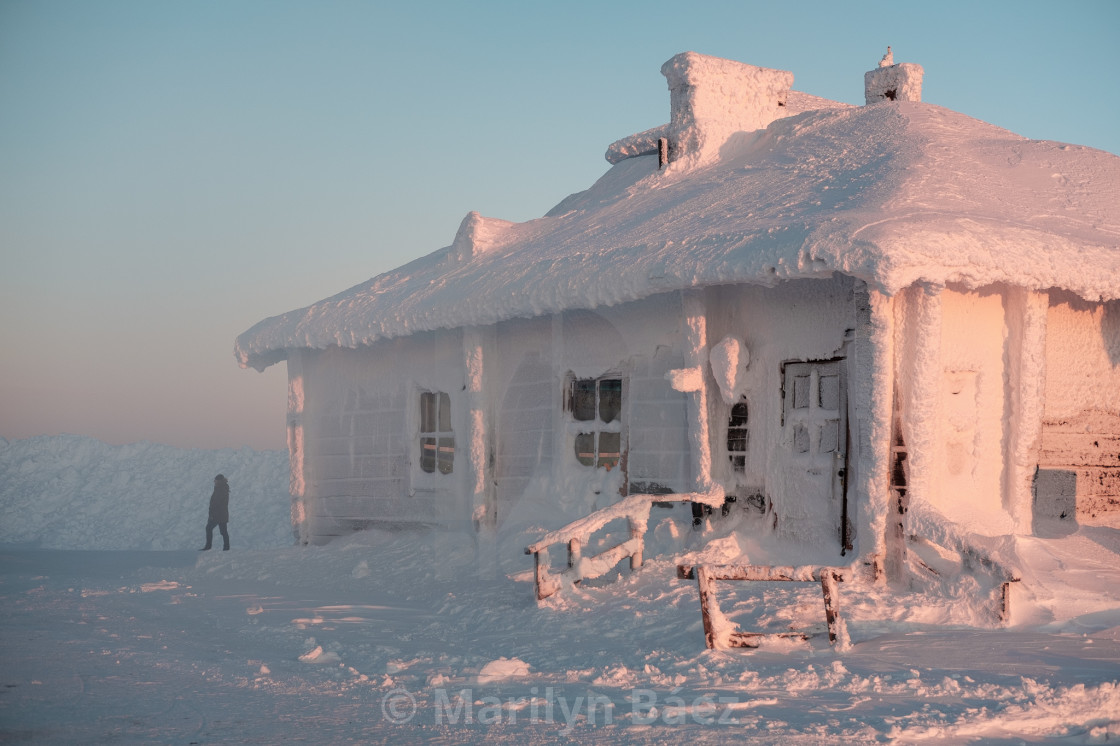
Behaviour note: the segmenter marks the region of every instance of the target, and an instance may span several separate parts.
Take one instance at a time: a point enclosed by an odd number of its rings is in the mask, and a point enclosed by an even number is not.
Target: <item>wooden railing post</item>
[[[707,566],[701,565],[695,568],[695,573],[698,583],[703,625],[707,648],[715,649],[720,641],[716,639],[716,632],[714,628],[712,618],[714,609],[718,614],[718,601],[715,594],[714,582]]]
[[[639,526],[632,516],[628,516],[628,523],[630,536],[630,540],[636,541],[636,547],[630,557],[630,564],[631,570],[637,570],[643,565],[644,557],[644,535],[643,526]]]
[[[572,537],[568,543],[568,568],[577,568],[582,557],[582,552],[581,539],[577,537]]]
[[[538,601],[548,596],[545,594],[548,559],[547,549],[541,549],[533,553],[534,557],[535,571],[536,594]]]
[[[1020,581],[1019,577],[1012,577],[1001,584],[1000,599],[1000,606],[998,616],[1000,624],[1006,625],[1010,623],[1012,611],[1011,608],[1011,592],[1012,584]]]
[[[826,620],[830,644],[835,645],[838,638],[839,606],[839,597],[836,574],[829,568],[822,568],[820,576],[825,609]]]

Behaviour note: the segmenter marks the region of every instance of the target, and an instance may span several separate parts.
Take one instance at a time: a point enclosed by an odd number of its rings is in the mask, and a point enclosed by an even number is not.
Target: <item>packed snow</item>
[[[365,531],[320,547],[291,545],[284,453],[180,450],[151,444],[115,447],[68,435],[0,443],[0,504],[4,545],[0,549],[0,740],[51,744],[104,743],[702,742],[1103,743],[1120,739],[1120,529],[1055,522],[1053,531],[1008,540],[1024,571],[1012,597],[1012,624],[999,627],[983,574],[968,574],[932,550],[923,558],[943,570],[943,586],[892,587],[850,579],[840,585],[840,607],[851,646],[832,648],[826,640],[820,586],[812,583],[722,583],[723,615],[746,631],[807,630],[809,641],[774,640],[757,650],[706,650],[695,581],[676,578],[677,562],[731,562],[812,550],[777,545],[749,513],[713,514],[696,530],[687,506],[650,510],[644,563],[536,602],[525,546],[556,527],[544,510],[523,517],[517,530],[491,537],[444,531]],[[197,552],[212,478],[219,470],[231,480],[232,551]]]

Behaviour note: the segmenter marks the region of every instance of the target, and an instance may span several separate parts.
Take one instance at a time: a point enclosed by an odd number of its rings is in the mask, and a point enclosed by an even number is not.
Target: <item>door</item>
[[[790,362],[783,366],[783,401],[782,438],[777,450],[779,488],[773,492],[778,528],[783,534],[806,540],[823,547],[834,547],[839,551],[845,538],[846,507],[844,499],[847,449],[847,420],[845,363],[842,359],[828,361]]]

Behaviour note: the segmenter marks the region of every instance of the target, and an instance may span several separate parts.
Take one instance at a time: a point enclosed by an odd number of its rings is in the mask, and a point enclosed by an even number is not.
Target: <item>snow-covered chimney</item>
[[[750,132],[764,128],[784,115],[783,111],[794,77],[792,72],[757,67],[730,60],[702,55],[692,52],[684,52],[668,60],[661,68],[670,88],[671,118],[668,129],[671,162],[685,158],[698,164],[714,160],[720,148],[732,134],[742,131]]]
[[[921,92],[924,70],[920,65],[911,63],[894,63],[890,46],[876,69],[865,72],[865,103],[871,104],[887,100],[896,101],[921,101]]]
[[[471,211],[462,221],[451,246],[447,259],[449,265],[453,267],[468,262],[473,258],[500,245],[504,233],[513,223],[505,220],[484,217],[476,211]]]

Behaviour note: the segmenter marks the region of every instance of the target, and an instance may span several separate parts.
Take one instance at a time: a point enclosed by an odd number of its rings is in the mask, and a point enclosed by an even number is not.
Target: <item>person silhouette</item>
[[[221,473],[214,478],[214,489],[210,499],[208,519],[206,526],[206,544],[200,551],[211,550],[212,544],[213,528],[218,527],[224,541],[223,550],[230,550],[230,541],[227,526],[229,518],[228,506],[229,498],[229,486],[227,480]]]

